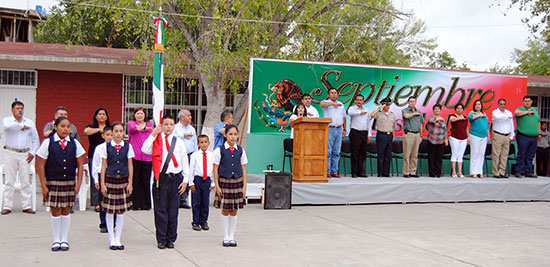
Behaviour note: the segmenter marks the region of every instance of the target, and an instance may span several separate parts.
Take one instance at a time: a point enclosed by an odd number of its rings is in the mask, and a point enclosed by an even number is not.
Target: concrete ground
[[[196,232],[191,229],[191,210],[180,209],[179,222],[179,235],[175,249],[158,250],[155,246],[153,211],[133,211],[126,214],[122,243],[127,247],[125,251],[109,251],[108,246],[108,235],[99,233],[97,213],[90,211],[82,212],[76,211],[72,216],[69,252],[51,252],[50,216],[41,206],[35,215],[24,214],[17,208],[10,215],[0,216],[0,260],[2,266],[116,266],[550,266],[550,202],[492,203],[475,203],[393,204],[338,206],[295,206],[290,210],[263,210],[262,204],[250,204],[239,213],[236,237],[238,248],[222,248],[219,210],[211,209],[209,222],[212,230]]]

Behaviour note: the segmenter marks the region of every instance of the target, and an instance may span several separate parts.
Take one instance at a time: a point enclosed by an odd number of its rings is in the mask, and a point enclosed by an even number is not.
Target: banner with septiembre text
[[[353,104],[354,95],[361,94],[365,99],[365,106],[370,112],[381,106],[380,101],[388,96],[392,101],[391,110],[397,117],[396,135],[401,136],[403,132],[402,110],[408,106],[408,97],[417,96],[417,108],[427,117],[433,114],[432,107],[439,102],[443,107],[441,114],[445,117],[454,113],[454,108],[459,102],[465,105],[465,115],[472,111],[474,102],[479,99],[483,102],[484,111],[492,122],[491,113],[497,106],[497,101],[502,98],[507,99],[507,109],[512,112],[522,104],[522,98],[527,92],[527,77],[523,76],[463,71],[451,71],[431,69],[382,66],[336,63],[259,59],[252,58],[250,66],[249,90],[250,94],[249,133],[290,133],[289,120],[294,106],[301,98],[302,94],[308,93],[313,97],[312,105],[318,110],[321,117],[323,113],[319,103],[327,97],[329,88],[336,88],[339,92],[339,101],[343,102],[346,109]]]

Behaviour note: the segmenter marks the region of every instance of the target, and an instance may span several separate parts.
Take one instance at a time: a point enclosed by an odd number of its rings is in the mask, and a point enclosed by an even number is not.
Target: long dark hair
[[[106,125],[109,126],[111,125],[110,122],[108,113],[106,109],[104,108],[98,108],[95,112],[93,116],[93,125],[99,127],[99,124],[96,118],[99,112],[103,110],[107,116]]]
[[[303,117],[307,117],[307,109],[304,104],[300,101],[296,104],[294,112],[295,115],[299,115],[298,113],[298,109],[301,105],[304,109],[304,112]]]

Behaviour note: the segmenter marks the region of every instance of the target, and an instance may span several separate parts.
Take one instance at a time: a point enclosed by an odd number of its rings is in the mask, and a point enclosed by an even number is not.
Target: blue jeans
[[[533,165],[532,163],[536,153],[537,147],[537,136],[529,136],[517,133],[516,138],[518,145],[518,151],[516,163],[516,174],[520,174],[525,173],[525,175],[529,175],[534,174]]]
[[[328,136],[328,147],[327,174],[338,174],[338,170],[342,141],[343,127],[337,128],[333,128],[329,127]]]

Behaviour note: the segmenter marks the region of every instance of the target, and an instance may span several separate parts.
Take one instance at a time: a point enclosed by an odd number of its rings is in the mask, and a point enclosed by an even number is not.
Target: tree
[[[528,48],[524,50],[519,49],[515,49],[512,55],[512,59],[518,65],[514,68],[514,72],[519,74],[534,75],[550,75],[550,42],[545,42],[541,38],[537,39],[532,39],[528,40],[527,44]]]
[[[505,73],[510,74],[514,73],[514,69],[512,66],[508,65],[501,65],[498,63],[496,63],[488,69],[484,70],[487,72],[500,73]]]
[[[457,63],[456,59],[452,57],[448,51],[443,51],[445,52],[437,53],[432,53],[430,56],[430,61],[427,65],[431,68],[445,69],[462,70],[470,70],[470,69],[464,61],[461,66],[457,65]]]
[[[546,0],[511,0],[510,8],[515,5],[518,5],[520,10],[529,10],[531,14],[531,17],[522,19],[522,21],[527,24],[530,29],[534,33],[540,32],[544,37],[546,42],[550,42],[550,1]]]
[[[250,57],[280,58],[365,63],[409,65],[435,47],[434,40],[422,38],[423,25],[393,7],[390,0],[254,0],[193,0],[157,0],[161,2],[126,0],[99,0],[92,2],[81,0],[62,0],[63,9],[57,9],[54,17],[60,17],[46,22],[49,26],[43,26],[42,36],[61,28],[68,28],[52,39],[40,38],[49,42],[76,43],[90,45],[107,45],[97,41],[103,37],[111,41],[113,32],[121,34],[116,37],[123,40],[126,47],[139,47],[143,50],[150,50],[152,45],[151,35],[146,37],[149,32],[146,25],[150,25],[152,13],[157,12],[159,4],[170,24],[166,32],[166,55],[168,71],[174,78],[178,70],[192,66],[197,70],[207,98],[208,110],[203,124],[205,133],[212,135],[212,129],[224,107],[226,88],[236,93],[247,79]],[[405,27],[398,29],[395,25],[395,20],[408,19]],[[237,107],[244,107],[248,98],[244,97]],[[242,109],[237,108],[236,121],[241,117]],[[94,15],[86,20],[83,16],[88,12]],[[141,42],[132,42],[137,33]],[[89,39],[85,35],[100,36]],[[182,60],[182,54],[186,55],[187,61]],[[106,42],[114,47],[116,42]]]

